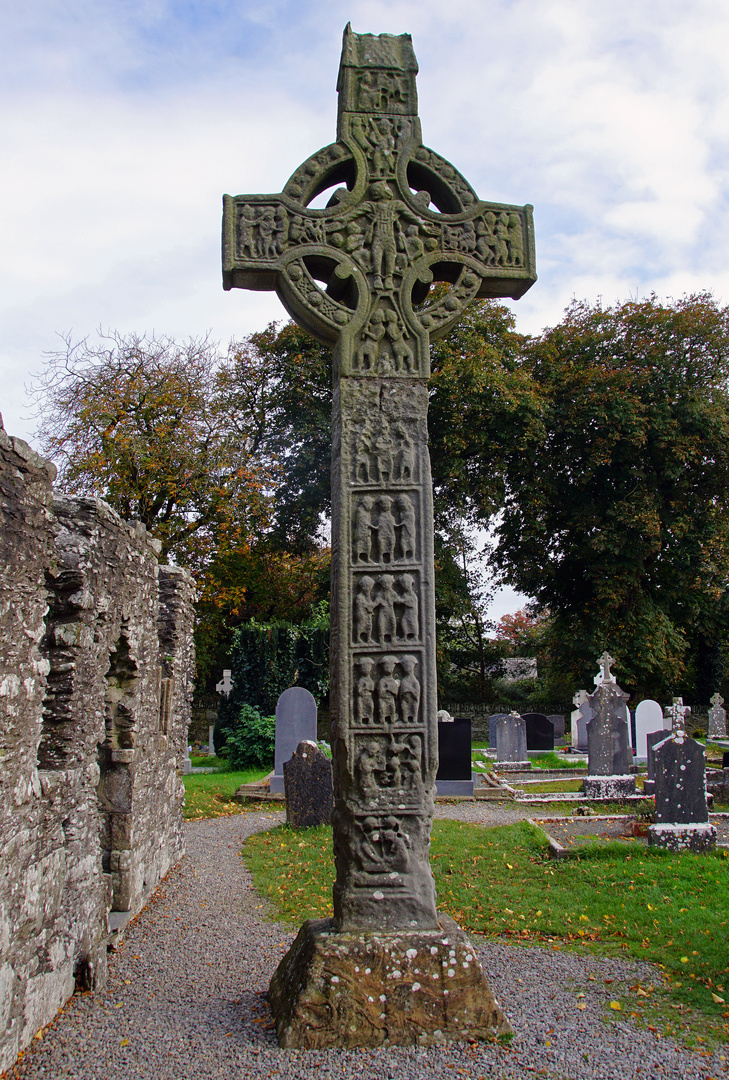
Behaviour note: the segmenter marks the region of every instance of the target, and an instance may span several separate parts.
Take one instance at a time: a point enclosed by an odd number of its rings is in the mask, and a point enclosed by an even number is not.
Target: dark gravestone
[[[729,752],[724,751],[722,758],[722,769],[729,768]]]
[[[546,717],[552,723],[554,731],[554,740],[563,739],[565,735],[565,716],[562,714],[550,714]]]
[[[497,729],[497,761],[500,767],[513,765],[518,763],[521,768],[530,767],[530,763],[527,758],[527,748],[526,727],[524,719],[517,713],[513,713],[496,721]]]
[[[654,746],[663,741],[669,733],[666,729],[646,733],[647,761],[647,775],[644,784],[644,794],[654,794],[655,790],[655,767]]]
[[[436,778],[436,790],[438,795],[473,795],[473,788],[471,754],[471,720],[467,718],[458,718],[448,722],[438,722],[438,742],[439,762]]]
[[[284,789],[283,765],[291,756],[302,741],[309,740],[316,743],[317,733],[317,708],[315,700],[309,691],[302,687],[295,686],[288,689],[280,695],[276,708],[275,743],[275,763],[274,772],[269,781],[271,793],[282,793]]]
[[[287,821],[292,828],[313,827],[330,823],[333,810],[333,788],[331,763],[315,742],[306,740],[299,743],[295,751],[283,765],[286,803]]]
[[[526,728],[527,751],[554,750],[554,726],[545,714],[537,713],[525,713],[523,717]]]
[[[709,823],[705,778],[706,760],[705,748],[701,744],[679,732],[674,732],[653,745],[655,777],[655,824],[649,828],[649,844],[675,851],[689,850],[696,851],[710,850],[716,844],[716,828]]]
[[[489,748],[494,750],[497,746],[497,722],[510,714],[492,714],[489,718]]]
[[[588,756],[588,775],[583,782],[583,789],[586,796],[593,798],[618,798],[628,795],[634,795],[636,789],[635,778],[629,774],[632,759],[625,705],[628,697],[615,682],[603,682],[587,700],[594,714],[587,724]]]

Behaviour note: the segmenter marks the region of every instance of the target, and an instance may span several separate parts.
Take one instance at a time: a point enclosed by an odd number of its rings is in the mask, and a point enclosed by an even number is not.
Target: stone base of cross
[[[520,297],[536,279],[532,207],[483,202],[453,166],[422,143],[415,82],[417,66],[409,35],[357,35],[346,27],[340,68],[337,140],[302,163],[278,195],[223,196],[223,287],[275,290],[295,320],[333,349],[332,545],[330,691],[335,802],[333,833],[336,872],[332,923],[306,923],[271,984],[270,997],[281,1045],[308,1047],[427,1043],[507,1031],[508,1025],[493,998],[471,945],[459,929],[438,916],[429,849],[438,758],[432,489],[427,441],[429,342],[448,331],[476,297]],[[311,209],[311,203],[329,189],[332,195],[324,209]]]

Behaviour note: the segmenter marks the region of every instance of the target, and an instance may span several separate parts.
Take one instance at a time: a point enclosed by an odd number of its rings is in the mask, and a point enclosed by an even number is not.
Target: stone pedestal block
[[[695,824],[656,824],[649,827],[648,834],[648,846],[653,847],[659,847],[675,852],[690,851],[698,853],[708,852],[715,849],[717,833],[715,826],[707,822]]]
[[[318,1049],[387,1046],[425,1046],[511,1033],[510,1025],[492,993],[468,938],[448,916],[440,916],[440,929],[393,932],[335,932],[332,920],[307,920],[276,971],[268,993],[280,1046],[287,1048]]]
[[[531,770],[533,764],[528,760],[522,761],[498,761],[494,767],[495,771],[500,772],[523,772]]]
[[[617,799],[636,795],[636,780],[634,775],[616,775],[614,776],[586,776],[583,781],[583,790],[586,798]]]

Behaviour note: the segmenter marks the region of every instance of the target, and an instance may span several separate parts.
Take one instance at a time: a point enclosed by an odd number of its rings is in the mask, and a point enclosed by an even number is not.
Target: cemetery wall
[[[9,438],[0,426],[0,834],[0,1071],[5,1070],[78,985],[87,988],[104,983],[107,947],[183,853],[181,806],[184,791],[179,774],[184,756],[191,695],[193,590],[189,574],[176,568],[158,567],[156,546],[142,525],[127,525],[101,500],[53,497],[54,468],[18,439]]]

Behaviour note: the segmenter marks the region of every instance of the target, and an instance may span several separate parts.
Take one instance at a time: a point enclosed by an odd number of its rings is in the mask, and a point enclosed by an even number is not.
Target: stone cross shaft
[[[422,144],[415,83],[417,64],[409,35],[357,35],[346,26],[340,67],[337,139],[297,167],[279,195],[223,196],[223,288],[275,289],[295,321],[333,349],[331,717],[334,770],[335,925],[339,930],[437,928],[436,900],[428,856],[437,761],[435,634],[432,489],[427,442],[429,342],[449,330],[476,297],[520,297],[536,279],[532,207],[485,203],[445,159]],[[324,208],[310,207],[329,188],[334,190]]]

